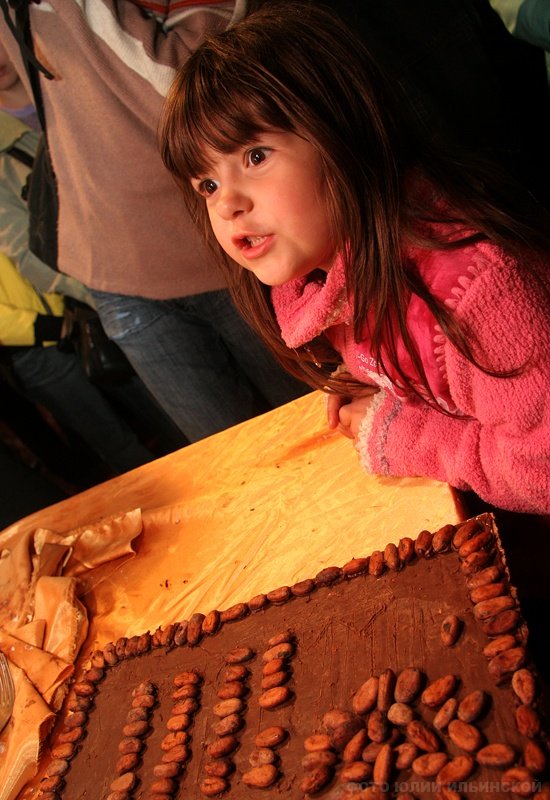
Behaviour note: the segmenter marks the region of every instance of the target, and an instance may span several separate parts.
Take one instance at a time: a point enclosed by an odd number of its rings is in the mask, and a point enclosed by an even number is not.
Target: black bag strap
[[[36,109],[43,130],[45,130],[45,118],[40,81],[40,71],[48,80],[53,80],[54,76],[37,58],[35,54],[30,27],[29,6],[31,0],[0,0],[0,7],[7,25],[15,39],[18,43],[31,86]],[[15,11],[15,24],[9,11],[10,5]]]
[[[35,157],[14,145],[4,151],[4,153],[13,157],[30,168],[32,169],[34,162],[34,158]]]

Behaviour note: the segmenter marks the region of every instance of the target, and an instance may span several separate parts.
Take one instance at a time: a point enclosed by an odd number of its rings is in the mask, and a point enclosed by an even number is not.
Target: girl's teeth
[[[254,246],[258,244],[262,241],[264,237],[262,236],[254,236],[252,237],[247,237],[247,241],[250,246]]]

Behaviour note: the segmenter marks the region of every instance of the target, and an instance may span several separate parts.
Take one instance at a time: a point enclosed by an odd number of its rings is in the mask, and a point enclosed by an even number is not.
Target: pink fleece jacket
[[[360,342],[354,342],[351,305],[346,293],[343,265],[339,259],[324,279],[303,278],[272,289],[272,300],[285,344],[297,348],[324,332],[340,355],[347,370],[362,382],[381,386],[362,423],[356,447],[366,471],[388,476],[423,476],[445,481],[462,490],[474,490],[483,500],[502,508],[523,512],[550,513],[550,320],[548,302],[550,263],[540,265],[540,282],[522,273],[521,265],[493,245],[480,242],[453,252],[412,248],[405,255],[410,265],[420,273],[432,293],[443,301],[477,339],[476,354],[494,370],[509,371],[524,365],[519,374],[503,378],[491,377],[463,358],[446,338],[422,300],[412,295],[407,312],[408,329],[419,351],[429,384],[443,412],[400,387],[397,374],[384,375],[372,354],[367,334]],[[417,378],[402,346],[400,364],[410,378]]]

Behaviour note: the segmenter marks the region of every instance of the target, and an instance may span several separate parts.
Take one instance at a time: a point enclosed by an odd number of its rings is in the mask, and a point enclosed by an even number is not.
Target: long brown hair
[[[423,368],[406,326],[406,311],[411,292],[424,299],[446,335],[465,357],[491,374],[512,374],[491,371],[490,365],[481,364],[468,332],[461,329],[448,309],[437,301],[402,256],[404,242],[451,249],[486,238],[517,254],[525,247],[550,251],[550,237],[544,210],[496,169],[455,154],[452,158],[417,140],[401,111],[397,88],[390,86],[364,46],[334,14],[308,3],[270,4],[224,32],[207,39],[181,68],[167,98],[160,130],[161,156],[183,190],[191,213],[224,268],[235,303],[287,369],[315,386],[350,391],[350,382],[330,377],[337,359],[323,337],[297,350],[289,350],[282,341],[268,290],[252,273],[236,265],[223,252],[211,232],[204,200],[191,188],[190,179],[206,173],[205,146],[226,154],[253,142],[256,136],[269,128],[294,133],[308,140],[320,153],[333,242],[344,259],[347,283],[354,301],[354,330],[357,341],[364,333],[368,314],[373,353],[385,372],[391,365],[409,389],[429,391]],[[407,190],[411,173],[419,174],[441,193],[452,213],[439,212],[436,220],[455,223],[452,239],[427,238],[420,223],[434,221],[434,206],[426,204],[425,195]],[[396,348],[401,337],[418,377],[415,382],[400,369]]]

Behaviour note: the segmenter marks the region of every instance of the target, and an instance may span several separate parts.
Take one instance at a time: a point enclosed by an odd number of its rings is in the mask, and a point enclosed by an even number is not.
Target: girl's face
[[[227,254],[241,266],[253,272],[261,282],[271,286],[278,286],[292,279],[302,277],[317,268],[329,271],[335,257],[327,205],[324,195],[320,154],[309,142],[290,132],[265,132],[258,135],[257,140],[229,154],[224,154],[209,148],[205,153],[210,167],[207,173],[192,181],[193,186],[205,200],[214,235]]]

